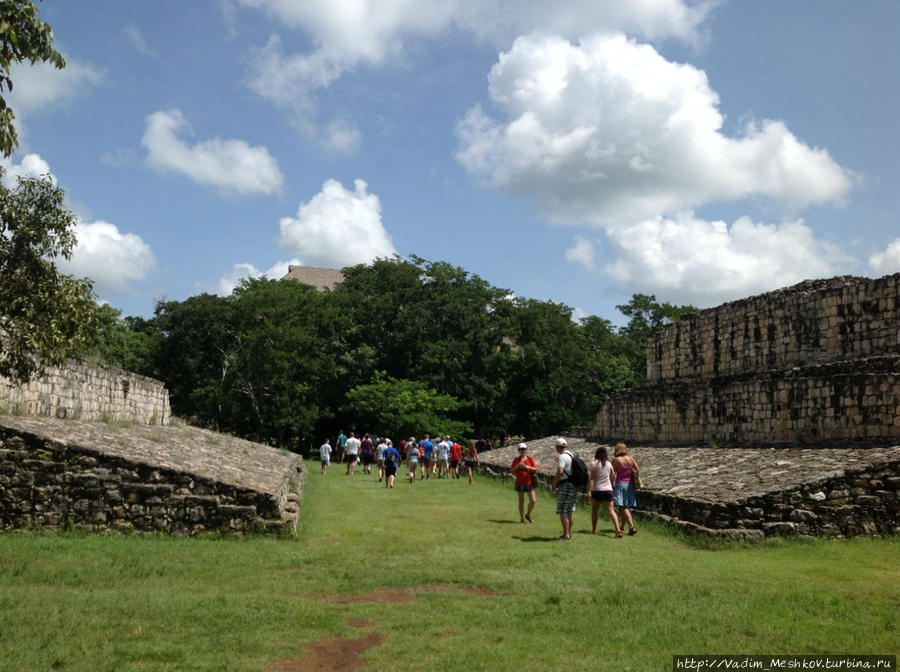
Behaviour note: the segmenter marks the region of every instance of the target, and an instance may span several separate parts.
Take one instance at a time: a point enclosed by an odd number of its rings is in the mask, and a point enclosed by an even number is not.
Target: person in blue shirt
[[[432,460],[435,447],[433,442],[430,439],[430,435],[426,434],[424,438],[419,444],[423,451],[423,457],[420,461],[422,478],[429,479],[431,476],[432,464]]]
[[[384,466],[386,487],[393,488],[398,465],[401,458],[399,453],[393,445],[390,439],[386,439],[383,454],[383,460]]]

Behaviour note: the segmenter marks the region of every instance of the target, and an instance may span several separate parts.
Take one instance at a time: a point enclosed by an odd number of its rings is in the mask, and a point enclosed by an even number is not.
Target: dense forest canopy
[[[173,411],[201,425],[305,452],[339,429],[369,431],[400,437],[411,432],[450,432],[461,437],[543,436],[589,422],[612,390],[641,384],[645,377],[645,344],[648,334],[694,309],[657,303],[653,296],[635,295],[629,304],[618,307],[631,321],[619,330],[609,321],[593,316],[574,322],[570,307],[552,302],[520,298],[450,264],[413,257],[385,259],[344,269],[345,282],[324,293],[292,280],[246,279],[227,297],[203,294],[180,301],[160,301],[152,319],[122,318],[112,306],[98,307],[100,329],[92,353],[101,360],[164,381],[171,393]]]

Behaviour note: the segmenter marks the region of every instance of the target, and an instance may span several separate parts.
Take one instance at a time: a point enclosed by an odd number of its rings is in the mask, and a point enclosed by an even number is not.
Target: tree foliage
[[[39,62],[48,62],[59,70],[66,67],[65,59],[53,47],[54,34],[50,26],[38,18],[36,5],[29,0],[1,0],[0,5],[0,153],[8,158],[19,144],[14,124],[14,114],[3,96],[3,90],[12,91],[13,82],[10,76],[11,66],[16,63],[28,62],[32,64]]]
[[[59,272],[51,260],[56,257],[70,258],[75,241],[73,215],[63,207],[64,193],[48,178],[18,178],[16,187],[11,189],[4,184],[4,172],[0,167],[0,374],[18,381],[26,381],[45,366],[57,365],[83,349],[90,342],[96,321],[91,282],[86,279],[76,279]]]
[[[432,432],[436,434],[449,434],[454,437],[469,436],[473,430],[471,424],[463,420],[454,419],[453,414],[464,407],[464,403],[449,395],[442,394],[420,382],[393,378],[380,371],[375,373],[372,382],[354,387],[346,395],[348,409],[362,426],[376,429],[382,434],[404,438],[424,432]]]

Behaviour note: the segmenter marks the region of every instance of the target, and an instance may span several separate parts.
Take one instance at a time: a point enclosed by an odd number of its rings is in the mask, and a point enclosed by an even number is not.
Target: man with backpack
[[[557,513],[560,517],[563,533],[557,540],[571,540],[571,533],[574,520],[575,505],[579,490],[583,490],[586,483],[587,469],[582,460],[567,450],[567,440],[561,437],[556,439],[555,443],[557,454],[557,470],[553,484],[557,492]]]

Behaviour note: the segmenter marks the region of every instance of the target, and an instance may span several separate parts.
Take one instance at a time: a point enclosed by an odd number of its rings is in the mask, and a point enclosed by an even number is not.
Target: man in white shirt
[[[355,437],[355,433],[351,432],[345,446],[347,466],[347,474],[350,475],[354,474],[361,443],[359,439]]]
[[[568,480],[572,474],[572,455],[567,451],[567,440],[561,437],[556,439],[557,463],[557,470],[553,484],[557,492],[557,513],[560,517],[563,534],[557,540],[571,540],[571,532],[574,519],[575,504],[577,496],[577,488]]]

